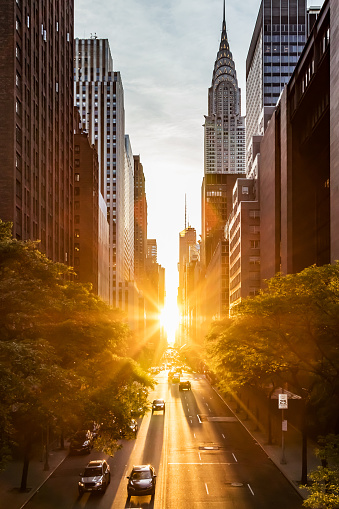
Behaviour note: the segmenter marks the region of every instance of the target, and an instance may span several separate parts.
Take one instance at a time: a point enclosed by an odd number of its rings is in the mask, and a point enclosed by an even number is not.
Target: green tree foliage
[[[298,392],[305,394],[305,389],[311,404],[317,407],[317,415],[333,432],[338,428],[337,411],[339,399],[339,264],[319,267],[314,266],[304,269],[301,273],[284,276],[278,275],[267,282],[267,289],[254,298],[246,299],[239,307],[235,316],[228,320],[215,324],[207,337],[207,346],[211,364],[227,390],[237,389],[244,385],[254,385],[261,387],[266,384],[281,384],[286,382]]]
[[[16,241],[11,238],[11,224],[0,221],[0,430],[0,467],[4,463],[14,443],[26,448],[28,442],[34,441],[35,435],[41,436],[41,428],[48,425],[64,434],[99,422],[105,432],[100,444],[101,448],[111,453],[116,449],[120,426],[128,424],[133,412],[144,413],[147,408],[147,389],[152,386],[152,379],[131,359],[126,357],[131,339],[131,334],[118,311],[113,310],[92,293],[89,285],[83,285],[72,281],[72,269],[61,264],[52,262],[38,250],[38,243]]]
[[[310,495],[303,503],[303,506],[314,509],[336,509],[339,505],[339,436],[331,434],[319,440],[320,447],[316,451],[317,456],[321,459],[322,465],[309,474],[310,482],[305,488],[309,491]]]

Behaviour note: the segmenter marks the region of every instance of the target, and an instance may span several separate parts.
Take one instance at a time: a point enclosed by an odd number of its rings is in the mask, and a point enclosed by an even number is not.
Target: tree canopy
[[[267,281],[267,288],[257,296],[243,301],[232,318],[214,324],[207,338],[207,349],[210,363],[226,390],[235,390],[245,385],[262,387],[270,383],[274,385],[286,383],[300,394],[306,395],[311,404],[317,407],[317,417],[328,427],[327,431],[337,431],[339,425],[337,411],[339,398],[339,264],[318,267],[314,266],[305,269],[299,273],[284,276],[280,274]]]
[[[0,423],[0,466],[6,460],[14,442],[18,443],[26,436],[32,438],[46,422],[65,432],[89,426],[93,422],[100,423],[104,433],[100,446],[110,454],[117,446],[120,427],[129,421],[133,412],[145,413],[147,406],[147,391],[154,381],[128,356],[128,345],[132,341],[130,332],[118,311],[113,310],[91,292],[91,286],[72,281],[73,272],[71,268],[59,263],[54,263],[38,250],[39,244],[35,242],[23,242],[11,239],[11,224],[0,221]]]

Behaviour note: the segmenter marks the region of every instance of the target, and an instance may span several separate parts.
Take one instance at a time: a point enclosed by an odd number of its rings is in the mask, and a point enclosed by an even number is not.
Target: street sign
[[[288,407],[288,398],[287,394],[279,394],[278,408],[281,409],[287,409]]]

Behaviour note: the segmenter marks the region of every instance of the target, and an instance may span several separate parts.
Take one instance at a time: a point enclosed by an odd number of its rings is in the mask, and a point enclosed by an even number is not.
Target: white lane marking
[[[236,456],[232,453],[232,455],[235,461],[237,462],[237,460]]]
[[[196,438],[196,434],[194,432],[194,438]]]
[[[254,496],[254,493],[250,485],[248,483],[247,485],[252,495]]]
[[[195,462],[169,462],[168,465],[229,465],[227,466],[236,464],[235,463],[225,462],[203,462],[199,463]]]
[[[225,440],[225,435],[223,434],[222,435],[222,436]]]
[[[201,455],[199,450],[198,453],[200,462],[201,460]]]
[[[209,491],[208,488],[207,483],[205,483],[205,487],[206,489],[207,495],[209,495]]]
[[[202,422],[198,414],[197,415],[197,416],[199,423],[203,423]]]
[[[190,419],[190,423],[193,424],[193,421],[191,420]]]
[[[189,413],[189,408],[187,408],[187,409]]]

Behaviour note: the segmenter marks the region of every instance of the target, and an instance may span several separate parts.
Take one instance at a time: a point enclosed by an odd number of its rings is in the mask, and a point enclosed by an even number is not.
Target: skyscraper
[[[129,136],[125,134],[125,157],[124,180],[124,281],[134,281],[134,160]]]
[[[234,61],[230,49],[227,36],[225,14],[225,0],[224,5],[221,41],[214,68],[211,86],[208,93],[208,114],[205,118],[205,158],[204,173],[219,173],[224,174],[245,173],[245,118],[241,116],[241,92],[238,84]]]
[[[134,272],[137,285],[141,287],[145,279],[147,248],[147,203],[145,185],[145,178],[142,164],[140,160],[140,156],[134,156]]]
[[[0,116],[0,152],[1,162],[0,185],[1,189],[0,216],[2,220],[12,221],[14,237],[21,240],[32,239],[41,241],[39,248],[52,260],[73,264],[73,59],[73,31],[74,5],[73,0],[63,2],[37,0],[33,9],[33,2],[26,0],[6,1],[2,0],[0,4]]]
[[[289,80],[305,44],[307,29],[307,0],[262,0],[246,61],[246,147],[247,175],[255,177],[258,175],[253,174],[251,161],[252,157],[251,152],[252,137],[256,135],[263,135],[267,123],[273,111],[282,90]]]
[[[75,104],[79,108],[82,120],[82,128],[88,132],[91,143],[97,146],[100,167],[99,186],[100,193],[103,198],[101,202],[101,213],[107,215],[109,227],[110,250],[109,254],[110,288],[110,303],[115,307],[119,305],[119,283],[124,282],[125,270],[124,259],[125,249],[124,245],[125,233],[125,170],[126,166],[124,98],[123,89],[120,73],[113,71],[113,62],[109,46],[108,40],[94,37],[90,39],[75,39],[75,63],[74,67],[75,91]]]
[[[220,45],[214,67],[211,86],[208,92],[208,114],[205,118],[204,135],[205,156],[204,161],[204,177],[202,187],[202,262],[207,267],[216,246],[223,237],[223,231],[231,206],[232,189],[237,177],[245,174],[245,119],[241,115],[241,92],[238,84],[234,61],[230,49],[227,36],[224,0],[222,30]]]

